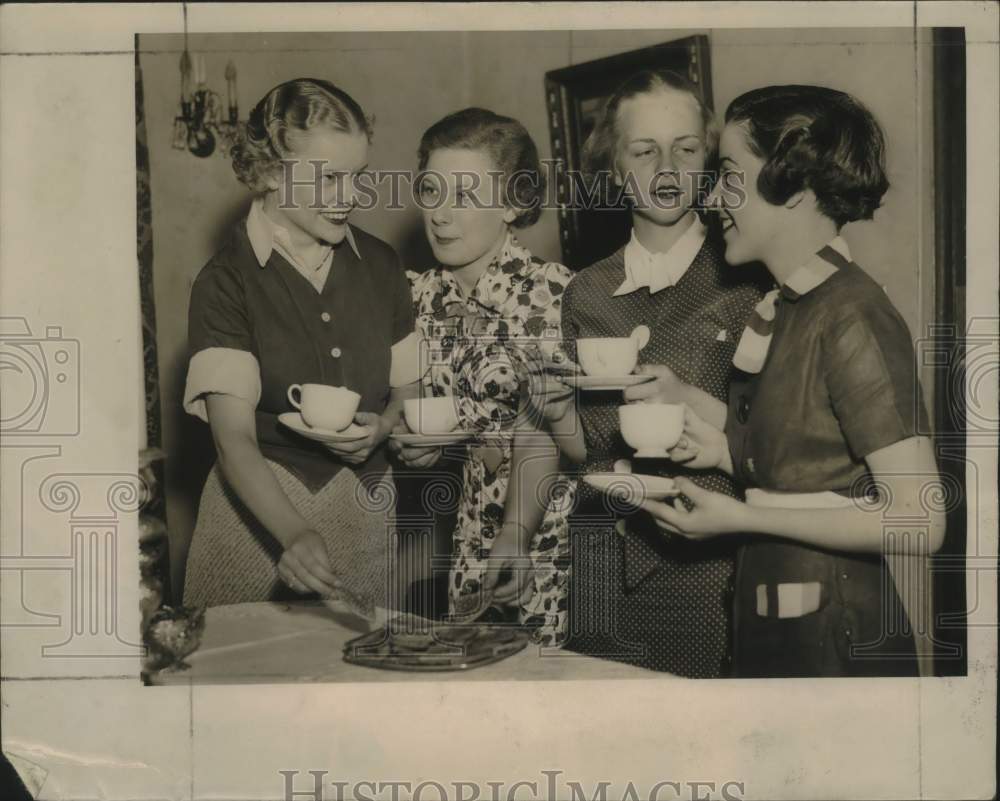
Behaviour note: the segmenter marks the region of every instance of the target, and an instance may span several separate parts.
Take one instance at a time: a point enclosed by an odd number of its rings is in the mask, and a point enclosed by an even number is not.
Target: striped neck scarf
[[[838,236],[825,246],[804,265],[796,270],[784,284],[766,294],[751,314],[735,352],[733,363],[736,368],[747,373],[759,373],[764,365],[772,337],[778,305],[782,298],[793,302],[817,287],[852,260],[846,241]]]

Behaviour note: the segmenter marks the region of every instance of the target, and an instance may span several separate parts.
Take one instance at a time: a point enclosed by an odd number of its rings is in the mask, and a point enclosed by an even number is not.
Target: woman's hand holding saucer
[[[390,439],[388,445],[389,450],[409,469],[419,469],[431,467],[439,461],[442,455],[442,448],[437,446],[429,447],[408,446],[395,439]],[[394,430],[395,433],[409,433],[410,429],[403,422],[399,422]]]
[[[582,374],[580,366],[564,357],[556,359],[546,357],[542,364],[542,370],[531,377],[530,396],[533,406],[541,411],[543,418],[549,422],[557,422],[563,419],[574,402],[574,389],[560,379],[564,376]]]
[[[317,532],[307,529],[289,538],[277,566],[279,576],[293,590],[300,593],[316,592],[322,596],[336,596],[340,583],[332,569],[323,539]]]
[[[558,422],[564,418],[574,403],[574,389],[561,381],[558,377],[546,374],[543,378],[533,396],[533,402],[540,409],[545,420],[551,422]]]
[[[640,366],[635,373],[639,375],[655,375],[655,380],[624,388],[624,399],[626,403],[639,402],[668,403],[682,403],[685,399],[685,385],[670,368],[664,365],[656,365],[652,364]]]
[[[724,432],[716,428],[702,419],[689,407],[685,405],[684,416],[684,430],[676,446],[669,450],[669,457],[673,461],[694,469],[719,469],[731,474],[732,470],[731,457],[727,438]]]
[[[376,447],[389,436],[389,427],[380,415],[370,412],[356,412],[354,419],[354,423],[366,429],[364,435],[356,439],[343,442],[335,442],[325,443],[326,447],[345,462],[352,464],[360,464],[366,461]]]
[[[643,365],[636,370],[638,375],[653,376],[654,380],[626,387],[624,391],[624,399],[627,404],[639,402],[659,404],[683,404],[689,407],[693,407],[702,418],[719,428],[725,425],[727,410],[725,403],[703,390],[683,382],[672,369],[664,365]]]
[[[708,539],[721,534],[734,533],[747,530],[748,505],[729,496],[703,489],[689,479],[678,477],[676,481],[677,488],[692,502],[693,508],[689,510],[680,502],[673,505],[657,501],[643,501],[641,508],[650,513],[659,527],[667,531],[678,534],[692,540]]]

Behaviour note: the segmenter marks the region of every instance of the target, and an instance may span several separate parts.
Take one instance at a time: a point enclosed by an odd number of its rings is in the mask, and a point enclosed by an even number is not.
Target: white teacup
[[[627,444],[636,449],[635,457],[646,458],[662,458],[668,456],[668,450],[674,447],[680,438],[684,428],[684,408],[682,404],[659,403],[636,403],[619,406],[620,431]]]
[[[437,435],[446,434],[452,431],[457,427],[459,422],[455,398],[451,396],[438,397],[415,398],[404,401],[404,410],[405,422],[413,433],[425,435]]]
[[[578,360],[586,375],[600,377],[623,376],[631,374],[637,365],[639,348],[637,339],[633,337],[610,337],[606,338],[581,338],[576,341]]]
[[[315,384],[294,384],[289,387],[287,395],[290,403],[299,410],[304,422],[311,427],[333,431],[340,431],[346,428],[352,423],[361,399],[359,394],[344,387]]]

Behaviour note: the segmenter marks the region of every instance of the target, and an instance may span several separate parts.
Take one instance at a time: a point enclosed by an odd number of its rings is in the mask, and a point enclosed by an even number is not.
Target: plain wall
[[[926,330],[933,308],[933,164],[929,34],[908,29],[790,29],[782,30],[675,30],[243,35],[190,35],[189,50],[204,55],[209,87],[225,95],[224,67],[231,57],[237,68],[241,118],[272,85],[297,76],[326,77],[346,89],[376,118],[370,164],[374,170],[413,168],[420,133],[446,113],[472,104],[519,118],[535,138],[543,159],[551,156],[543,81],[546,71],[699,33],[709,35],[714,102],[720,115],[735,96],[749,89],[774,83],[815,83],[849,91],[868,106],[886,129],[891,187],[874,221],[853,224],[844,229],[855,259],[884,286],[916,337]],[[219,245],[226,228],[244,212],[250,196],[235,180],[228,160],[218,154],[204,160],[170,147],[173,117],[177,113],[181,35],[139,37],[151,174],[155,284],[164,446],[167,452],[167,511],[176,576],[194,523],[200,487],[212,459],[208,426],[185,415],[180,408],[186,364],[186,317],[191,281]],[[353,222],[392,243],[409,267],[424,268],[431,262],[415,210],[357,212]],[[557,214],[548,210],[534,227],[517,235],[540,258],[559,260]]]

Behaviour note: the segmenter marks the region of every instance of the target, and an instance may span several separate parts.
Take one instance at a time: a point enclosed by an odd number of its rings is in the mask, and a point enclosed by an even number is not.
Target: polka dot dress
[[[726,674],[730,661],[730,616],[735,546],[723,538],[698,544],[662,532],[648,515],[614,508],[606,496],[582,482],[578,486],[578,505],[572,523],[572,579],[570,606],[570,649],[691,677],[715,677]],[[648,326],[652,334],[639,359],[640,364],[661,364],[670,367],[682,381],[699,387],[725,403],[734,351],[750,312],[762,296],[759,287],[746,281],[744,273],[724,263],[721,245],[709,237],[679,282],[652,295],[646,287],[618,297],[612,295],[625,279],[624,249],[580,272],[569,285],[563,303],[563,332],[569,341],[582,337],[627,336],[640,324]],[[632,459],[633,472],[688,476],[705,489],[737,495],[731,479],[720,472],[687,471],[666,460],[634,459],[634,451],[621,439],[617,407],[624,402],[620,392],[585,392],[580,395],[580,411],[589,455],[581,473],[609,471],[617,459]]]

